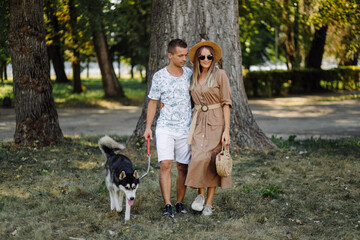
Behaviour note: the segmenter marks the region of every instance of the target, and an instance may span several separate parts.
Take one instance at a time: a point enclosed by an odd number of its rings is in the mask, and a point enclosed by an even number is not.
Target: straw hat
[[[191,48],[188,54],[190,61],[193,63],[195,59],[195,55],[197,50],[198,49],[203,46],[207,46],[212,47],[215,53],[215,60],[214,58],[215,63],[219,61],[222,55],[222,51],[220,46],[214,42],[210,41],[207,41],[203,39],[202,40]]]

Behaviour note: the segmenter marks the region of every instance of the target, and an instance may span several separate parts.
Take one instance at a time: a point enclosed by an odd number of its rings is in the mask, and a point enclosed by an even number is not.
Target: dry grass
[[[83,137],[68,139],[63,145],[37,149],[16,148],[7,142],[0,142],[0,239],[359,239],[360,226],[360,139],[356,138],[335,140],[314,139],[301,141],[277,139],[272,139],[281,149],[265,153],[256,153],[246,152],[234,153],[233,188],[228,190],[217,189],[214,201],[215,213],[210,217],[204,217],[191,211],[187,215],[176,216],[176,222],[160,216],[163,205],[157,179],[159,169],[154,145],[152,155],[151,172],[141,183],[132,211],[130,223],[124,224],[124,213],[118,214],[109,210],[109,198],[103,182],[103,170],[104,160],[96,144],[99,136],[81,136]],[[146,170],[147,158],[144,148],[126,150],[125,154],[131,158],[141,174]],[[195,189],[188,189],[184,204],[189,207],[196,194]],[[117,137],[117,141],[126,139]],[[174,166],[173,175],[177,174]]]

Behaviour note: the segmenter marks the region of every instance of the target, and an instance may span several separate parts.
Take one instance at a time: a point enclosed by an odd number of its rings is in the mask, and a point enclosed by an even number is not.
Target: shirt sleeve
[[[228,74],[223,70],[220,70],[219,75],[220,94],[221,104],[223,106],[226,104],[230,106],[231,108],[232,104],[232,99],[231,88],[229,82]]]
[[[149,98],[153,100],[159,100],[161,95],[160,85],[159,80],[160,82],[159,74],[157,73],[155,73],[152,79],[152,82],[151,87],[149,92],[148,97]]]

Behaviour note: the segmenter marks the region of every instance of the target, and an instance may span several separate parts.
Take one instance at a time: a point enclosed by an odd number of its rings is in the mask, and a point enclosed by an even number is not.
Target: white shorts
[[[164,160],[175,160],[180,163],[185,164],[189,164],[191,156],[191,150],[190,145],[186,144],[187,139],[188,135],[182,133],[170,132],[165,129],[156,129],[156,146],[157,150],[158,160],[160,162]]]

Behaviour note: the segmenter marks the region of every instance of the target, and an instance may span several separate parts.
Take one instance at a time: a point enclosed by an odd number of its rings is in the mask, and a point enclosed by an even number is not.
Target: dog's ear
[[[139,175],[136,169],[133,174],[133,176],[137,179],[139,179]]]
[[[121,181],[122,180],[126,177],[126,175],[125,171],[122,171],[119,176],[119,180]]]

